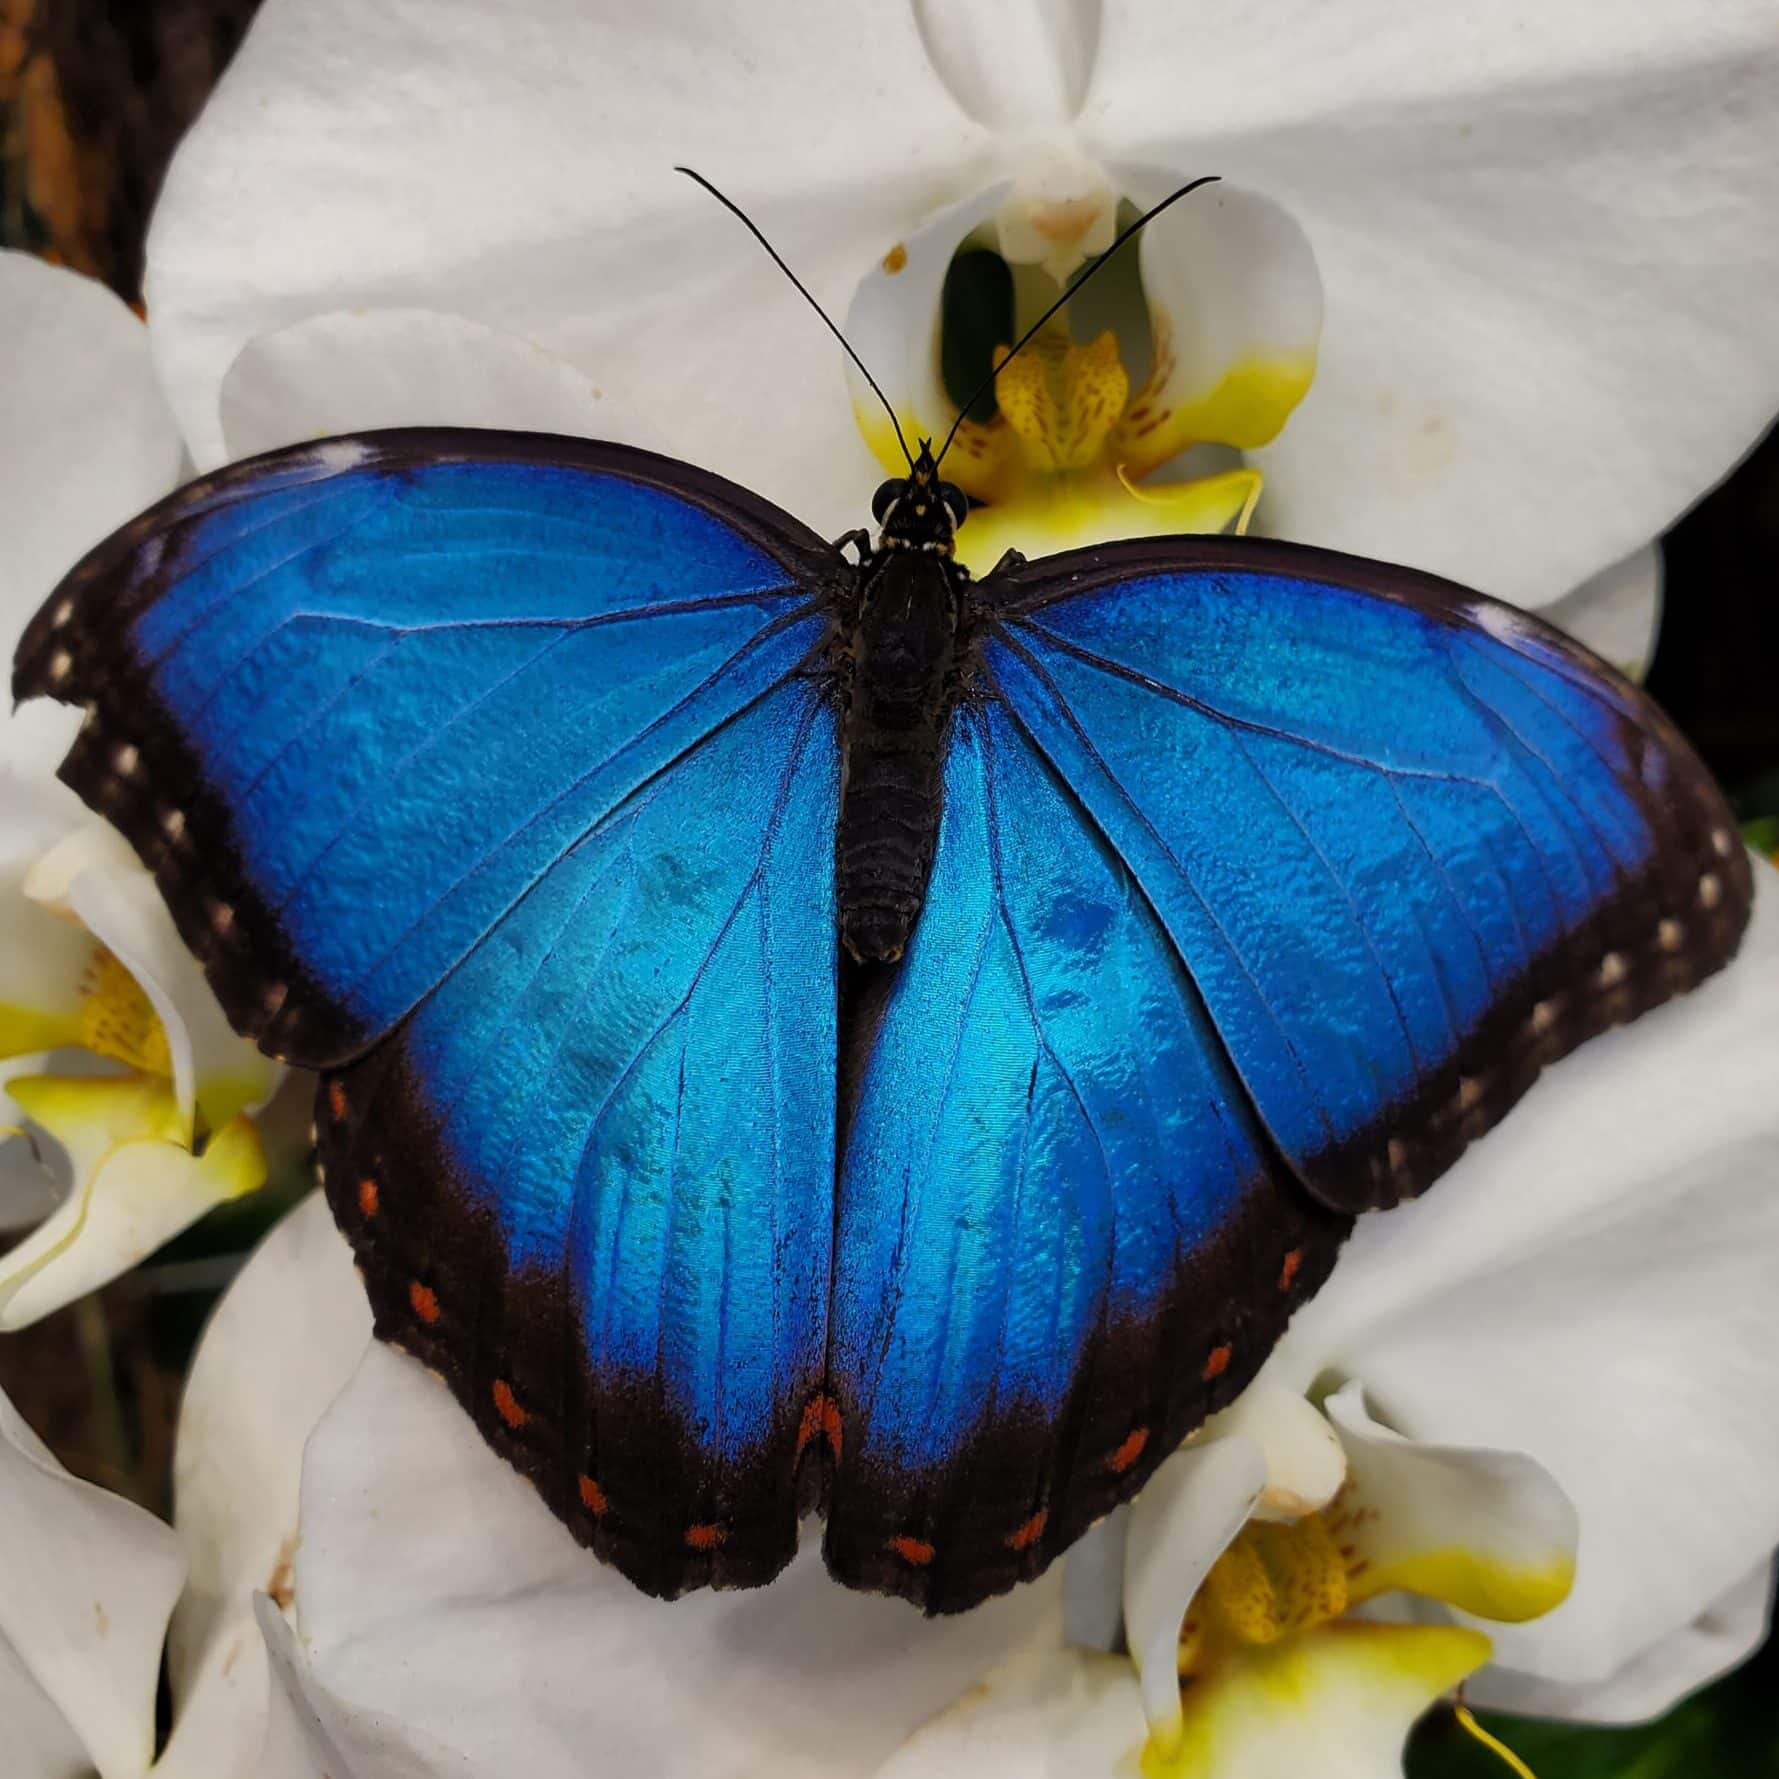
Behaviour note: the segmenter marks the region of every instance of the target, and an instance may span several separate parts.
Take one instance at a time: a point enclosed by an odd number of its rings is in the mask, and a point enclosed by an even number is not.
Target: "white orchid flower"
[[[1127,1513],[1093,1533],[1071,1576],[1072,1612],[906,1745],[885,1779],[978,1779],[1056,1770],[1091,1779],[1142,1770],[1157,1779],[1279,1779],[1308,1768],[1343,1779],[1390,1779],[1414,1719],[1462,1680],[1476,1700],[1590,1722],[1650,1718],[1745,1657],[1766,1635],[1779,1510],[1770,1486],[1779,1453],[1770,1407],[1779,1384],[1779,1303],[1763,1285],[1779,1247],[1779,1162],[1770,1089],[1779,1055],[1779,878],[1765,866],[1743,960],[1695,995],[1581,1050],[1416,1204],[1364,1218],[1321,1293],[1300,1312],[1258,1379],[1167,1463]]]
[[[52,776],[71,734],[66,712],[30,707],[0,725],[0,1061],[7,1065],[6,1091],[30,1127],[29,1144],[15,1139],[0,1179],[0,1227],[37,1226],[0,1258],[0,1329],[18,1328],[115,1277],[218,1203],[261,1185],[267,1164],[251,1114],[270,1096],[282,1072],[230,1031],[199,968],[177,936],[152,880],[123,841]],[[176,430],[154,384],[144,327],[99,284],[12,253],[0,254],[0,401],[9,429],[0,450],[0,632],[9,650],[31,612],[81,551],[174,484],[181,455]],[[42,1137],[60,1153],[55,1169],[38,1165]]]
[[[1266,478],[1262,530],[1431,568],[1525,604],[1545,604],[1641,547],[1727,469],[1779,408],[1779,312],[1765,299],[1779,267],[1779,111],[1767,102],[1779,57],[1766,6],[1658,0],[1631,19],[1597,0],[1520,1],[1460,20],[1440,9],[1322,9],[1287,0],[1232,9],[1141,1],[976,4],[588,7],[571,0],[513,0],[495,24],[480,0],[272,0],[172,165],[149,245],[148,306],[159,366],[199,465],[226,457],[224,380],[245,350],[324,314],[383,308],[449,311],[528,343],[580,374],[588,430],[623,437],[598,411],[642,414],[685,456],[737,478],[834,535],[860,522],[880,469],[858,433],[840,356],[754,245],[672,166],[693,164],[744,203],[835,318],[851,317],[897,411],[941,433],[959,395],[943,383],[940,291],[957,247],[978,238],[1016,263],[1021,312],[1070,260],[1102,246],[1124,205],[1206,172],[1225,180],[1173,208],[1143,240],[1139,339],[1116,350],[1073,371],[1044,355],[1020,363],[998,432],[1035,530],[1005,538],[1036,554],[1071,494],[1102,510],[1121,454],[1143,470],[1157,441],[1227,440]],[[1224,522],[1247,496],[1229,482],[1154,507],[1149,484],[1088,518],[1101,534]],[[1044,484],[1045,432],[1074,416],[1064,478]],[[963,536],[998,550],[992,506],[974,515]]]
[[[1422,1201],[1367,1218],[1256,1384],[1172,1459],[1132,1508],[1091,1533],[1057,1572],[973,1613],[938,1621],[830,1583],[810,1550],[768,1589],[653,1602],[580,1549],[418,1364],[374,1344],[350,1257],[316,1194],[277,1227],[222,1302],[193,1367],[177,1442],[177,1546],[148,1515],[112,1502],[97,1599],[130,1640],[105,1643],[81,1620],[92,1570],[42,1564],[19,1611],[0,1600],[0,1701],[55,1747],[73,1738],[107,1779],[142,1769],[101,1749],[141,1750],[153,1653],[170,1608],[173,1727],[156,1779],[579,1777],[594,1752],[617,1770],[701,1776],[1099,1774],[1265,1779],[1302,1770],[1387,1779],[1413,1717],[1466,1675],[1475,1697],[1584,1718],[1650,1716],[1745,1655],[1765,1633],[1764,1568],[1779,1537],[1779,1433],[1768,1414],[1779,1360],[1779,1306],[1764,1285],[1779,1247],[1771,1077],[1779,1054],[1779,880],[1763,865],[1753,928],[1735,969],[1571,1058]],[[53,1488],[4,1486],[11,1548],[61,1551],[87,1536],[102,1495],[64,1478]]]

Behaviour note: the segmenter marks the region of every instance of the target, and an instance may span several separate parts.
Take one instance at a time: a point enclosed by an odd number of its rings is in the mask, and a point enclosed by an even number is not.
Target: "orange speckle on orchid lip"
[[[1116,1474],[1121,1474],[1130,1469],[1137,1461],[1146,1447],[1150,1436],[1147,1426],[1133,1429],[1107,1460],[1107,1468]]]
[[[492,1398],[498,1414],[509,1427],[516,1430],[524,1426],[530,1416],[518,1401],[509,1384],[504,1380],[496,1380],[492,1387]]]
[[[1282,1291],[1289,1290],[1302,1264],[1303,1252],[1301,1248],[1294,1248],[1285,1255],[1279,1279],[1278,1288]]]
[[[358,1202],[361,1213],[366,1219],[375,1218],[379,1208],[379,1189],[376,1180],[372,1177],[366,1176],[360,1180],[358,1188]]]
[[[686,1545],[694,1550],[707,1551],[720,1547],[726,1540],[726,1531],[719,1525],[712,1523],[693,1523],[685,1529],[684,1538]]]
[[[609,1505],[608,1497],[593,1478],[583,1473],[579,1478],[578,1490],[580,1499],[584,1507],[596,1517],[602,1516],[608,1511]]]
[[[883,271],[892,276],[901,272],[907,265],[909,256],[905,245],[898,243],[885,254],[881,262]]]
[[[1017,1551],[1024,1551],[1036,1543],[1043,1533],[1047,1520],[1047,1511],[1040,1509],[1019,1525],[1004,1541],[1008,1548]]]
[[[1211,1381],[1223,1374],[1232,1359],[1232,1348],[1226,1344],[1214,1348],[1207,1357],[1201,1374],[1204,1381]]]
[[[415,1279],[409,1286],[409,1299],[412,1310],[421,1322],[430,1325],[439,1321],[440,1307],[435,1291]]]
[[[904,1561],[916,1567],[924,1567],[932,1562],[936,1553],[934,1545],[928,1541],[902,1533],[888,1540],[886,1548]]]

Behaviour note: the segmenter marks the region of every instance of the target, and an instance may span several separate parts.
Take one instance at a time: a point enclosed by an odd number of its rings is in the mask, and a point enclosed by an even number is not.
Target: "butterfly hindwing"
[[[862,1080],[843,1165],[830,1368],[845,1437],[829,1504],[828,1563],[843,1579],[904,1594],[937,1611],[964,1606],[1039,1570],[1142,1481],[1181,1438],[1251,1378],[1296,1305],[1325,1277],[1349,1220],[1312,1202],[1272,1154],[1187,974],[1130,873],[998,701],[966,703],[952,718],[939,842],[926,908],[890,995]]]
[[[836,925],[831,864],[840,767],[834,701],[821,659],[840,556],[773,508],[690,467],[615,447],[493,433],[381,434],[279,453],[193,484],[92,554],[49,602],[21,645],[15,688],[88,704],[90,716],[62,775],[138,846],[236,1023],[271,1049],[327,1071],[317,1101],[319,1158],[334,1210],[359,1254],[380,1331],[423,1355],[568,1524],[651,1592],[766,1580],[795,1550],[801,1421],[823,1378],[833,1196]]]
[[[330,1199],[363,1264],[380,1331],[442,1371],[493,1445],[527,1473],[576,1534],[656,1594],[767,1580],[795,1551],[802,1417],[821,1395],[833,1218],[835,921],[831,863],[839,768],[832,707],[817,686],[793,679],[708,737],[561,859],[384,1044],[323,1084],[321,1152]]]
[[[1420,1191],[1509,1109],[1542,1067],[1590,1036],[1690,987],[1732,955],[1747,916],[1752,880],[1728,810],[1705,770],[1651,702],[1592,656],[1534,618],[1433,578],[1321,552],[1239,540],[1176,540],[1057,557],[998,577],[982,655],[987,679],[1131,870],[1191,975],[1262,1123],[1298,1175],[1330,1205],[1356,1211]]]

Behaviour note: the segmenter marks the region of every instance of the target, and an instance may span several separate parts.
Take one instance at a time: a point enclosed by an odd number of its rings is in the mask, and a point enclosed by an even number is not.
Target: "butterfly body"
[[[893,962],[901,957],[924,896],[940,814],[944,731],[958,688],[961,634],[967,616],[969,576],[953,557],[954,511],[941,494],[930,452],[924,447],[902,491],[885,503],[878,547],[859,564],[857,594],[848,604],[840,652],[846,665],[843,785],[837,846],[840,916],[845,947],[859,961]]]
[[[423,1358],[577,1537],[651,1593],[764,1582],[791,1558],[805,1510],[825,1513],[825,1560],[840,1579],[950,1611],[1039,1572],[1251,1378],[1361,1212],[1422,1191],[1576,1044],[1695,985],[1734,953],[1752,880],[1724,801],[1686,745],[1639,691],[1536,619],[1415,572],[1249,539],[1160,538],[963,575],[943,484],[898,483],[861,564],[733,483],[643,451],[539,435],[413,430],[297,447],[205,477],[131,524],[78,565],[24,635],[14,685],[89,708],[62,776],[135,844],[236,1026],[318,1076],[318,1162],[384,1335]]]

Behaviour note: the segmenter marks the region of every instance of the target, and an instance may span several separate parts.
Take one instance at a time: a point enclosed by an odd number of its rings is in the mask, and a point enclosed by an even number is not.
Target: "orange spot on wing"
[[[836,1460],[840,1458],[842,1447],[842,1426],[839,1405],[826,1393],[819,1393],[810,1399],[804,1411],[798,1434],[796,1453],[799,1458],[811,1440],[819,1435],[824,1437]]]
[[[347,1117],[348,1105],[347,1097],[343,1085],[336,1079],[328,1083],[327,1092],[330,1115],[336,1123],[342,1121]]]
[[[1294,1248],[1285,1255],[1281,1270],[1278,1288],[1282,1291],[1289,1290],[1299,1271],[1303,1260],[1303,1252],[1301,1248]]]
[[[360,1180],[358,1188],[358,1202],[361,1213],[366,1219],[375,1218],[379,1208],[379,1189],[375,1178],[367,1176]]]
[[[1132,1430],[1106,1461],[1108,1469],[1119,1475],[1130,1469],[1137,1461],[1146,1447],[1150,1436],[1148,1427],[1139,1427]]]
[[[582,1503],[589,1512],[596,1516],[602,1516],[608,1510],[609,1502],[605,1493],[590,1476],[583,1474],[579,1477],[579,1494]]]
[[[411,1282],[409,1289],[409,1302],[416,1316],[423,1322],[430,1325],[437,1322],[440,1314],[440,1307],[435,1291],[416,1280]]]
[[[1232,1359],[1232,1348],[1226,1344],[1214,1348],[1207,1357],[1201,1374],[1204,1381],[1211,1381],[1223,1374]]]
[[[917,1567],[923,1567],[931,1563],[936,1553],[933,1543],[903,1533],[887,1540],[886,1548],[906,1562]]]
[[[686,1527],[684,1538],[686,1545],[694,1550],[707,1551],[716,1549],[724,1543],[727,1535],[724,1528],[714,1523],[694,1523]]]
[[[505,1423],[515,1430],[525,1425],[529,1417],[527,1412],[517,1399],[509,1384],[504,1380],[496,1380],[492,1387],[492,1398],[497,1411]]]
[[[1023,1551],[1031,1547],[1041,1536],[1047,1522],[1047,1511],[1040,1509],[1017,1527],[1004,1541],[1007,1547],[1016,1551]]]

